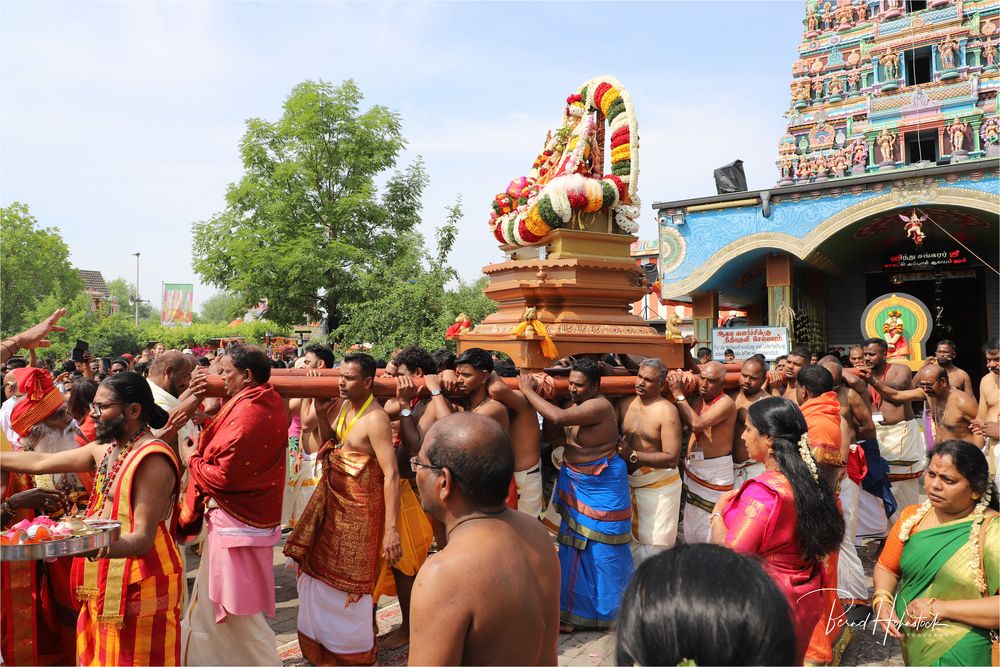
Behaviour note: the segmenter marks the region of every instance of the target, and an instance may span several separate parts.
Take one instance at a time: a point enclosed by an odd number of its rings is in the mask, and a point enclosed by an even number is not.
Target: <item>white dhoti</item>
[[[628,479],[630,486],[633,512],[632,521],[632,538],[631,547],[635,568],[643,560],[675,545],[679,520],[680,504],[682,485],[679,472],[675,469],[658,469],[644,466],[629,475]]]
[[[867,604],[869,596],[866,576],[855,545],[859,497],[862,492],[858,484],[846,477],[840,483],[840,500],[845,522],[845,531],[840,550],[838,562],[838,597],[845,602],[849,601],[854,604]]]
[[[373,651],[375,640],[372,624],[374,610],[372,595],[364,595],[356,602],[347,604],[349,594],[332,587],[304,573],[300,573],[297,579],[297,586],[299,597],[299,608],[297,626],[300,637],[304,635],[328,652],[338,656],[346,656]]]
[[[925,466],[926,454],[926,444],[921,432],[919,421],[914,419],[889,426],[876,424],[876,431],[881,455],[887,462],[890,468],[888,477],[891,483],[893,495],[897,502],[896,512],[890,519],[890,523],[895,523],[902,509],[910,505],[919,503],[920,479]]]
[[[684,510],[684,542],[689,544],[696,543],[706,543],[710,541],[710,516],[715,504],[724,492],[734,489],[734,474],[732,456],[728,455],[711,459],[688,459],[685,463],[684,485],[687,491],[686,504]]]
[[[302,451],[298,472],[293,480],[286,484],[283,501],[282,514],[282,526],[294,527],[322,476],[322,466],[317,460],[318,452],[308,453]]]
[[[734,489],[740,489],[745,482],[756,477],[765,472],[766,468],[764,464],[753,459],[749,459],[741,463],[734,463]]]
[[[556,490],[556,485],[554,484],[547,506],[541,516],[541,522],[555,535],[559,534],[561,523],[561,517],[556,510],[553,500]],[[557,471],[561,469],[563,463],[564,447],[560,446],[553,449],[551,456],[552,463],[556,467]]]
[[[194,587],[189,606],[181,624],[182,641],[181,648],[181,665],[283,665],[277,651],[275,635],[266,621],[263,613],[245,615],[227,614],[222,622],[217,622],[215,605],[210,598],[210,561],[213,549],[211,541],[214,537],[209,536],[203,549]],[[246,585],[256,585],[255,581]]]
[[[889,526],[882,498],[876,496],[860,488],[856,513],[855,528],[855,544],[859,546],[863,544],[868,540],[874,538],[878,539],[887,536]],[[893,493],[897,489],[893,484]]]
[[[541,515],[543,508],[543,487],[541,471],[541,460],[536,465],[527,470],[514,472],[514,479],[517,488],[518,504],[517,510],[537,518]]]

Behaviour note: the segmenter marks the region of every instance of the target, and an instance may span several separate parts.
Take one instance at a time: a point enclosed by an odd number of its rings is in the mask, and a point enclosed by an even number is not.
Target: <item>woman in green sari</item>
[[[924,480],[927,501],[904,509],[888,537],[873,574],[875,591],[871,604],[880,628],[890,636],[901,639],[906,665],[991,665],[991,634],[1000,626],[1000,524],[997,520],[996,494],[989,480],[988,465],[982,452],[970,443],[952,440],[939,443],[930,454]]]

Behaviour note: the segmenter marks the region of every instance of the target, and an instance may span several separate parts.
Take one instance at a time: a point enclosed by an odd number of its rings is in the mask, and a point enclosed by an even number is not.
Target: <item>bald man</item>
[[[939,442],[955,439],[973,443],[975,439],[970,427],[978,412],[978,405],[972,397],[964,391],[954,389],[950,382],[947,370],[937,364],[929,364],[918,371],[915,379],[918,389],[900,390],[886,384],[872,374],[862,373],[862,377],[881,395],[896,402],[903,401],[927,400],[934,421],[934,441]]]
[[[416,665],[445,664],[555,665],[560,619],[560,566],[547,531],[535,518],[507,508],[504,502],[514,470],[514,457],[509,438],[497,422],[481,414],[468,412],[446,415],[430,428],[417,455],[411,461],[424,509],[447,527],[448,546],[421,567],[413,589],[409,662]]]
[[[195,441],[198,429],[192,420],[196,415],[207,387],[207,380],[201,373],[192,376],[196,366],[192,357],[176,350],[171,350],[163,352],[152,361],[147,376],[147,381],[152,392],[155,403],[168,412],[171,418],[163,429],[154,430],[153,434],[171,446],[174,450],[179,452],[179,445]]]
[[[710,362],[702,366],[699,378],[699,401],[697,409],[690,405],[682,389],[682,376],[677,370],[668,374],[668,383],[681,419],[691,429],[692,434],[684,464],[684,485],[687,490],[683,535],[685,543],[710,542],[710,515],[720,496],[734,487],[733,452],[733,437],[736,419],[735,401],[723,392],[725,381],[725,368],[720,362]]]

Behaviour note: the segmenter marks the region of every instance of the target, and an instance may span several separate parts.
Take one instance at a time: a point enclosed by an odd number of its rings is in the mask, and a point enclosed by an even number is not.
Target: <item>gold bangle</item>
[[[937,599],[936,597],[932,597],[928,599],[928,610],[931,614],[932,619],[936,618],[938,615],[933,606]]]

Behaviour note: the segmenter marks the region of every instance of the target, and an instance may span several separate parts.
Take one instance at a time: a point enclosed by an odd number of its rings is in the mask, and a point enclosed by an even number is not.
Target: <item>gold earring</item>
[[[973,500],[979,500],[981,496],[981,494],[977,493],[974,492],[972,495]]]

